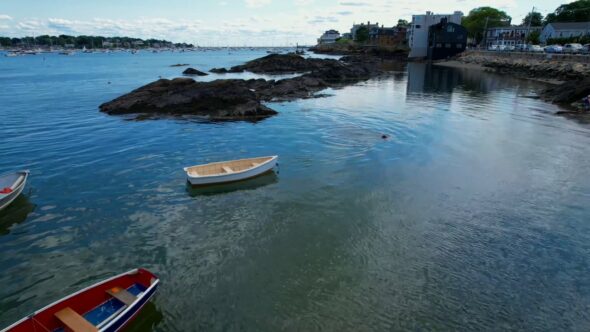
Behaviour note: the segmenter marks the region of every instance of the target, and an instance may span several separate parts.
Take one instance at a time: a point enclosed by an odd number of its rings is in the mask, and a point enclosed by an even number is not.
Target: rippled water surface
[[[200,70],[235,65],[266,54],[258,51],[195,53],[86,54],[0,58],[0,172],[26,168],[32,171],[25,195],[0,214],[0,328],[73,291],[140,265],[160,275],[162,283],[157,296],[133,327],[137,330],[174,331],[207,330],[291,331],[338,330],[365,331],[392,330],[590,330],[590,125],[551,115],[557,107],[527,97],[535,87],[534,83],[474,72],[412,64],[385,77],[330,91],[328,97],[269,105],[281,114],[257,123],[241,122],[213,123],[192,119],[134,121],[97,112],[100,104],[160,77],[177,77],[183,68],[168,67],[176,63],[189,63]],[[187,187],[182,167],[200,163],[270,154],[280,154],[280,172],[226,188],[217,187],[205,192]],[[230,77],[257,77],[248,73]]]

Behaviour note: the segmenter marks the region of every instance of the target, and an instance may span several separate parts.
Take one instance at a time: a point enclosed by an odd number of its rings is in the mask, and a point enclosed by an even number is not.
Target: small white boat
[[[184,168],[189,182],[193,185],[206,185],[211,184],[233,182],[243,180],[254,177],[272,170],[277,164],[278,160],[278,156],[270,156],[268,157],[262,157],[229,161],[220,162],[194,166]]]
[[[16,199],[20,195],[24,188],[30,171],[18,171],[20,172],[9,173],[0,175],[0,211],[6,207]]]

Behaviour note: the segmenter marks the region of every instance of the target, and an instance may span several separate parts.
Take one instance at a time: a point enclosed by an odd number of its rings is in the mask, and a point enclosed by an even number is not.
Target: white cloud
[[[268,5],[273,1],[271,0],[245,0],[246,5],[249,7],[257,8],[258,7],[262,7]]]
[[[3,20],[12,20],[12,17],[8,15],[4,14],[0,14],[0,21]]]

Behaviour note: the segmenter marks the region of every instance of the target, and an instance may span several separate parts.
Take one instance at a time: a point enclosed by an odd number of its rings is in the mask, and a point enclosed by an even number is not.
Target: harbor
[[[485,72],[430,66],[424,63],[402,63],[387,74],[361,82],[322,91],[323,97],[264,103],[279,114],[260,121],[211,122],[197,117],[164,116],[144,120],[124,115],[110,115],[100,112],[98,106],[160,78],[179,78],[184,68],[170,65],[184,63],[207,72],[214,68],[230,68],[269,55],[264,49],[234,51],[88,54],[1,58],[2,104],[3,131],[1,169],[30,169],[24,194],[0,214],[1,282],[6,286],[0,289],[0,326],[4,327],[58,299],[124,271],[143,266],[162,280],[152,304],[137,318],[139,331],[211,330],[346,329],[361,325],[374,331],[386,326],[406,330],[418,325],[438,329],[493,329],[497,324],[540,330],[559,330],[585,323],[586,312],[577,308],[588,300],[579,290],[585,288],[590,182],[585,171],[590,168],[587,151],[590,141],[590,128],[581,121],[555,116],[560,106],[527,97],[543,86],[536,82]],[[279,173],[205,191],[188,185],[184,167],[232,159],[280,155]],[[203,83],[217,79],[273,79],[277,76],[245,72],[195,77]]]

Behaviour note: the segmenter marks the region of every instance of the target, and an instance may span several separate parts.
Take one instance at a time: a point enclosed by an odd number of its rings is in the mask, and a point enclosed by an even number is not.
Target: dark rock
[[[182,72],[184,73],[182,74],[187,75],[193,75],[202,76],[206,76],[209,74],[200,71],[196,69],[192,68],[188,68]]]
[[[209,71],[213,73],[223,74],[228,73],[228,70],[224,68],[214,68]]]
[[[217,73],[248,71],[270,74],[293,72],[304,72],[302,76],[279,80],[252,79],[248,80],[219,80],[211,82],[196,82],[191,79],[177,79],[171,80],[161,79],[100,106],[101,111],[110,114],[144,113],[185,114],[205,115],[215,119],[240,119],[266,117],[277,113],[260,103],[264,101],[286,101],[295,99],[318,97],[316,93],[329,87],[336,87],[365,80],[380,74],[380,61],[358,57],[349,57],[344,61],[329,59],[306,59],[295,54],[273,54],[227,70],[222,68],[210,70]],[[190,67],[185,73],[194,71]]]
[[[579,102],[582,98],[587,97],[590,93],[590,78],[584,78],[584,79],[569,81],[556,86],[552,86],[544,90],[540,93],[541,98],[545,100],[560,104]]]
[[[182,67],[190,65],[188,64],[182,64],[178,63],[180,64],[174,64],[169,67]]]
[[[162,79],[144,86],[114,100],[100,105],[100,111],[110,114],[121,114],[144,113],[169,114],[181,115],[190,114],[207,116],[213,119],[253,119],[265,117],[277,114],[277,112],[261,104],[259,98],[248,86],[244,80],[218,80],[210,82],[197,82],[188,78],[179,78],[171,80]]]

